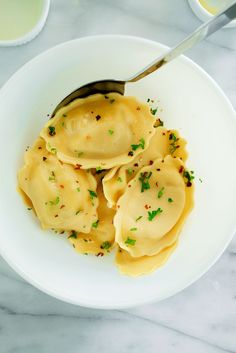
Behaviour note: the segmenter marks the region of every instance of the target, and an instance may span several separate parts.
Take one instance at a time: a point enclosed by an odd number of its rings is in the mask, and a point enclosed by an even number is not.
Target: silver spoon
[[[58,110],[62,107],[68,104],[74,100],[78,98],[86,97],[93,94],[98,93],[106,94],[110,92],[116,92],[124,95],[125,89],[125,84],[135,82],[141,79],[155,71],[174,59],[183,53],[188,49],[192,47],[233,20],[236,16],[236,0],[230,6],[225,9],[219,14],[207,22],[203,24],[197,29],[189,36],[179,44],[175,47],[171,49],[166,53],[152,62],[147,66],[130,78],[124,81],[110,79],[92,82],[85,85],[77,89],[71,93],[60,102],[53,111],[52,118]]]

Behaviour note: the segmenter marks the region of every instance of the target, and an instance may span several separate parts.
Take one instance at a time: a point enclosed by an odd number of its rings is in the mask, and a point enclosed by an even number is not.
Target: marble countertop
[[[71,353],[80,352],[93,353],[97,352],[117,353],[196,352],[218,353],[223,352],[236,352],[236,243],[234,239],[216,264],[198,281],[182,292],[171,298],[159,303],[147,305],[130,310],[103,311],[87,309],[63,303],[42,293],[27,283],[20,277],[0,258],[0,353]],[[57,44],[74,38],[97,34],[113,33],[134,35],[149,38],[171,46],[178,42],[199,25],[199,21],[191,11],[186,0],[70,0],[53,0],[46,26],[37,38],[24,46],[8,48],[0,48],[0,87],[22,65],[39,53]],[[189,57],[202,66],[221,86],[236,108],[236,28],[220,31],[187,53]]]

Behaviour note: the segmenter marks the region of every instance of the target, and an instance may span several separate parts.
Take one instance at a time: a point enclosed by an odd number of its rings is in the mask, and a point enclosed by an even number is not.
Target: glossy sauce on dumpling
[[[102,169],[107,169],[130,162],[134,158],[148,147],[151,138],[155,132],[154,124],[155,120],[146,104],[139,102],[136,98],[123,96],[117,93],[111,93],[107,95],[96,94],[85,98],[77,99],[65,107],[61,108],[51,120],[46,125],[41,132],[41,136],[45,139],[48,151],[57,150],[57,156],[61,161],[75,165],[79,165],[83,169],[102,167]]]

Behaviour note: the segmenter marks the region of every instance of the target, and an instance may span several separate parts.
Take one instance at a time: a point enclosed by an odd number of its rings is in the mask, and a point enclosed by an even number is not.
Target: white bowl
[[[41,15],[38,21],[35,25],[30,31],[19,37],[15,39],[9,40],[0,40],[0,47],[3,46],[16,46],[20,45],[25,44],[32,40],[40,33],[44,26],[45,25],[49,10],[50,6],[50,0],[43,0],[43,3]]]
[[[135,84],[130,84],[126,93],[145,100],[149,97],[159,100],[160,116],[168,127],[177,129],[188,141],[189,158],[188,166],[196,172],[196,205],[183,229],[177,249],[165,266],[150,275],[137,278],[131,278],[120,275],[113,262],[113,255],[101,258],[77,254],[66,239],[41,229],[37,220],[26,208],[16,190],[17,185],[16,174],[23,161],[23,150],[32,143],[47,120],[47,116],[62,98],[76,88],[90,81],[108,78],[124,79],[133,74],[166,50],[166,46],[147,40],[133,37],[112,35],[82,38],[59,45],[45,52],[23,66],[5,85],[0,92],[1,145],[0,194],[0,220],[1,224],[0,243],[0,252],[5,259],[22,277],[41,290],[64,301],[88,307],[101,308],[118,308],[129,307],[166,298],[182,290],[200,277],[218,258],[229,242],[235,229],[236,166],[235,162],[236,146],[236,124],[235,113],[229,101],[214,81],[198,66],[186,57],[180,57],[157,72]]]
[[[207,10],[205,7],[203,7],[199,1],[200,0],[188,0],[190,6],[193,11],[196,15],[201,21],[205,22],[211,19],[214,15],[208,11]],[[228,24],[225,26],[223,27],[226,28],[232,28],[236,26],[236,19],[234,20],[233,20]]]

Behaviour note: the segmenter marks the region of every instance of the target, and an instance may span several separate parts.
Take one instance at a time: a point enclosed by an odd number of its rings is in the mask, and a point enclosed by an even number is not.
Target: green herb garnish
[[[149,180],[152,174],[152,172],[145,172],[140,174],[139,180],[141,183],[141,192],[145,192],[143,191],[150,189],[150,187]]]
[[[69,237],[68,238],[68,239],[71,238],[77,239],[77,235],[78,233],[77,232],[73,230]]]
[[[125,244],[133,246],[135,245],[136,241],[135,239],[132,239],[128,237],[127,238],[125,242]]]
[[[97,221],[92,223],[92,228],[97,228],[98,226],[99,220],[97,220]]]
[[[173,199],[172,198],[168,198],[168,202],[171,203],[173,202]]]
[[[88,189],[88,191],[90,195],[91,200],[92,200],[96,197],[97,199],[97,193],[94,191]]]
[[[137,217],[136,221],[135,219],[136,222],[140,220],[143,216],[139,216],[140,217]]]
[[[162,197],[164,193],[164,189],[166,188],[162,187],[158,193],[158,198],[161,198]]]
[[[77,216],[81,211],[82,210],[78,210],[76,213]]]
[[[192,179],[193,181],[195,177],[194,177],[193,173],[195,172],[191,171],[193,172],[190,172],[186,170],[183,172],[183,176],[186,180],[186,184],[187,186],[191,186],[192,184]]]
[[[108,132],[111,136],[112,134],[113,136],[114,130],[109,129]]]
[[[137,231],[137,229],[138,228],[134,227],[129,230],[131,231]]]
[[[61,115],[64,117],[67,117],[67,115],[65,114]]]
[[[158,108],[152,109],[154,108],[150,108],[150,111],[152,115],[155,115],[157,112]]]
[[[135,151],[139,148],[140,148],[144,149],[145,147],[145,141],[142,137],[139,141],[141,143],[137,144],[132,144],[131,147],[133,151]]]
[[[48,128],[49,134],[50,136],[54,136],[56,134],[55,127],[53,126],[49,126]]]
[[[122,182],[123,181],[121,177],[118,177],[117,180],[118,182]]]
[[[110,99],[110,103],[114,103],[115,101],[115,99]]]
[[[80,188],[78,187],[76,188],[77,192],[80,192]]]
[[[133,169],[132,168],[128,168],[127,171],[128,175],[132,175],[133,173]]]
[[[107,250],[111,247],[111,243],[109,241],[105,241],[101,244],[100,248],[103,249]]]
[[[56,200],[53,200],[49,201],[49,204],[52,205],[57,205],[58,204],[60,200],[59,196],[58,196],[54,199]]]
[[[158,210],[150,211],[148,211],[148,220],[151,221],[158,215],[162,213],[164,211],[160,208],[156,209]]]

